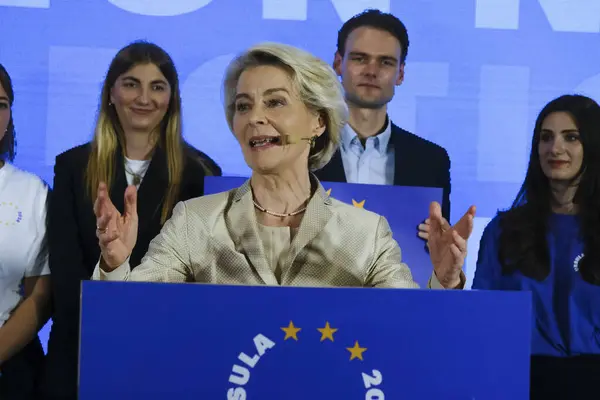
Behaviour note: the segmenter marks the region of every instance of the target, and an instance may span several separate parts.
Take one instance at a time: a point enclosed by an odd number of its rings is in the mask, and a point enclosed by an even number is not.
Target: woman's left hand
[[[461,281],[460,277],[467,253],[467,241],[473,229],[473,220],[476,210],[475,206],[471,206],[467,211],[455,225],[450,227],[447,221],[442,217],[440,204],[436,202],[432,202],[430,206],[429,225],[429,234],[428,243],[431,259],[437,279],[446,288],[455,288],[459,286]]]

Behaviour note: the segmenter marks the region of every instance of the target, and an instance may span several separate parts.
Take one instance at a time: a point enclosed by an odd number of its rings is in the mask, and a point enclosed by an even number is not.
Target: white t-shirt
[[[125,169],[128,185],[134,185],[134,174],[138,176],[139,182],[137,182],[136,187],[138,188],[149,166],[151,160],[133,160],[125,157]]]
[[[24,277],[50,275],[47,248],[44,244],[46,233],[46,201],[48,194],[48,188],[42,180],[36,176],[21,170],[7,163],[0,170],[0,326],[2,326],[23,298],[22,281]]]

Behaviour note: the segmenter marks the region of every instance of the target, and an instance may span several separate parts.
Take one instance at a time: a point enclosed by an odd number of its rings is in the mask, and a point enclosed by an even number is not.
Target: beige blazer
[[[159,235],[151,241],[149,248],[140,265],[131,271],[128,261],[107,274],[96,266],[92,279],[164,282],[192,282],[255,285],[280,285],[267,262],[259,233],[249,180],[239,188],[178,203],[174,209],[172,217],[166,222]],[[281,285],[318,287],[331,286],[362,287],[418,288],[407,265],[401,262],[401,251],[385,218],[372,212],[346,204],[328,196],[320,183],[308,206],[298,230],[292,241],[281,272]],[[428,287],[443,288],[433,273]]]

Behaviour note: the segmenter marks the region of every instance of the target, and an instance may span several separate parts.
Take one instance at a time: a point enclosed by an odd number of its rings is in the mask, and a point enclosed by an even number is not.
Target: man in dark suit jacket
[[[443,188],[442,215],[450,221],[450,160],[445,149],[398,127],[390,121],[387,112],[387,105],[394,95],[395,87],[401,85],[404,79],[405,61],[409,45],[407,30],[402,22],[393,15],[374,10],[368,10],[347,21],[339,31],[337,47],[333,66],[342,80],[350,113],[349,122],[342,134],[342,144],[328,165],[315,173],[321,181],[430,187]]]

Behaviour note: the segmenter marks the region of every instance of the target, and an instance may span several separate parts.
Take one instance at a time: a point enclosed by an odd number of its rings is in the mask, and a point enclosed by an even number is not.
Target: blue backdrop
[[[149,39],[165,47],[172,55],[181,74],[185,138],[214,158],[228,175],[248,175],[248,170],[223,117],[220,88],[224,67],[233,56],[258,41],[279,41],[302,47],[329,61],[333,60],[337,31],[344,20],[370,6],[393,12],[406,23],[411,41],[404,82],[390,106],[390,114],[395,123],[447,148],[452,162],[452,216],[456,220],[471,203],[479,207],[466,265],[467,277],[472,278],[481,231],[498,209],[509,205],[524,176],[534,118],[545,102],[563,93],[577,91],[600,100],[600,0],[240,0],[0,0],[0,60],[13,75],[17,98],[13,113],[18,131],[17,165],[38,174],[51,183],[54,157],[62,151],[90,139],[102,80],[109,62],[119,48],[136,39]]]

